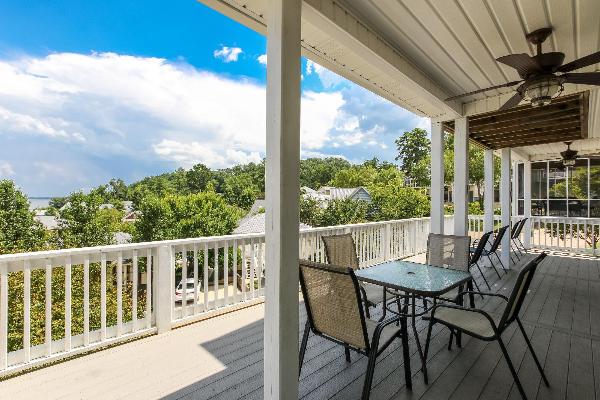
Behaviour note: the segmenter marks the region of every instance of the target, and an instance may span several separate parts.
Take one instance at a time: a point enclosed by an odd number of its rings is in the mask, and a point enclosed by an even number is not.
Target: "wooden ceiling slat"
[[[548,106],[536,108],[526,105],[520,106],[507,110],[493,112],[469,117],[469,123],[470,139],[489,148],[496,149],[507,147],[519,147],[537,144],[553,143],[587,138],[589,92],[582,92],[556,99]],[[449,131],[453,130],[453,121],[447,121],[444,125]]]

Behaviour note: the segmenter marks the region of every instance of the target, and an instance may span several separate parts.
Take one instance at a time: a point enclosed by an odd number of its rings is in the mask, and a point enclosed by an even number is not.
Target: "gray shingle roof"
[[[239,223],[237,228],[232,232],[235,234],[242,234],[261,233],[265,233],[265,213],[260,213],[247,217],[243,218]],[[301,223],[300,224],[300,229],[304,229],[311,228],[311,226]]]

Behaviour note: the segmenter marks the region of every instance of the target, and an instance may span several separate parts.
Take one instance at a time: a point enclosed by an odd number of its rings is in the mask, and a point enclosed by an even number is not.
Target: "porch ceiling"
[[[510,96],[511,89],[501,89],[463,98],[463,103],[448,103],[443,100],[450,96],[508,82],[519,78],[514,70],[495,61],[498,57],[513,53],[525,53],[533,55],[534,50],[525,40],[525,33],[546,26],[553,26],[554,32],[544,45],[544,51],[563,51],[567,62],[600,49],[600,3],[596,0],[581,0],[570,2],[559,0],[476,1],[368,0],[305,0],[303,4],[302,44],[305,56],[412,112],[441,121],[452,119],[458,115],[472,115],[494,111]],[[209,6],[260,32],[265,33],[267,0],[198,0]],[[582,85],[567,85],[567,94],[589,89]],[[599,64],[579,70],[583,72],[598,71]]]

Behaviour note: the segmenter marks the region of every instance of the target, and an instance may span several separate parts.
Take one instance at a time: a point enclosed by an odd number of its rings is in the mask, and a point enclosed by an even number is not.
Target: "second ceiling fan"
[[[519,85],[515,90],[515,94],[500,107],[500,111],[517,106],[523,100],[527,100],[535,107],[549,104],[553,98],[558,97],[562,91],[564,83],[583,84],[600,86],[600,72],[571,73],[571,72],[600,62],[600,51],[580,58],[563,65],[565,55],[561,52],[554,52],[542,53],[542,44],[552,32],[552,28],[548,27],[531,32],[525,38],[537,48],[535,57],[524,53],[512,54],[498,58],[497,61],[507,65],[515,69],[522,79],[462,94],[448,98],[447,101],[495,89]]]

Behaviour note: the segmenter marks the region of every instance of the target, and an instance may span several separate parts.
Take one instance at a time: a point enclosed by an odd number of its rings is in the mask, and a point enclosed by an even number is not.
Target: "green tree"
[[[374,186],[369,189],[372,198],[371,209],[372,220],[379,221],[421,217],[429,215],[430,209],[429,201],[427,196],[422,190],[404,187],[397,185],[383,185],[381,186]]]
[[[7,180],[0,180],[0,254],[14,253],[39,250],[45,248],[46,235],[43,226],[34,219],[34,214],[29,211],[29,202],[26,196],[15,186],[14,182]]]
[[[431,144],[426,131],[419,128],[414,128],[413,130],[406,132],[396,140],[396,144],[398,152],[396,160],[400,162],[400,168],[406,175],[408,177],[416,180],[423,179],[423,177],[416,175],[415,166],[430,154]]]
[[[319,221],[319,226],[329,226],[353,224],[367,222],[369,206],[367,202],[359,200],[355,200],[348,198],[343,199],[335,199],[328,202],[325,208],[321,210]]]
[[[326,158],[311,158],[300,161],[300,185],[314,189],[318,189],[332,181],[335,175],[338,171],[346,169],[350,167],[350,163],[342,158],[334,157],[330,157]]]
[[[150,196],[144,199],[138,208],[141,213],[140,217],[135,223],[135,233],[134,237],[136,241],[150,241],[209,236],[217,236],[230,234],[236,226],[241,214],[238,208],[230,205],[224,200],[222,196],[214,192],[204,192],[190,195],[176,195],[170,194],[163,197]]]
[[[252,205],[258,196],[259,190],[250,175],[246,173],[241,173],[243,174],[230,175],[225,178],[223,186],[223,193],[224,197],[229,204],[235,205],[247,211]]]
[[[355,165],[348,168],[338,171],[329,183],[330,186],[345,188],[359,187],[361,186],[366,187],[372,184],[378,173],[377,169],[370,165],[364,166],[359,166]]]
[[[191,193],[197,193],[206,190],[207,185],[213,178],[213,173],[209,168],[202,164],[195,164],[186,174],[187,184],[188,188]]]
[[[57,234],[58,247],[65,248],[96,246],[112,244],[114,241],[114,233],[120,231],[122,227],[121,221],[123,214],[121,210],[100,207],[105,200],[97,193],[86,195],[81,192],[75,192],[69,196],[67,204],[61,212]]]

